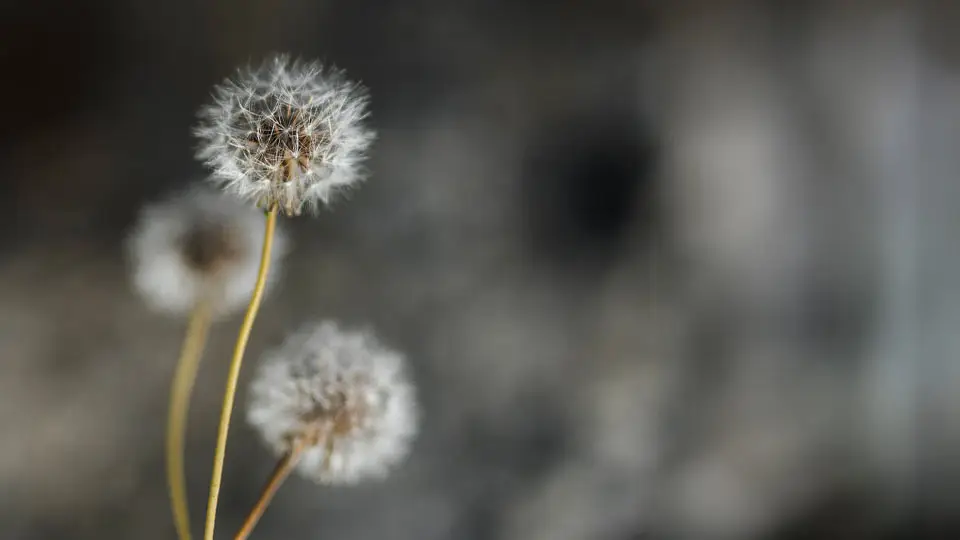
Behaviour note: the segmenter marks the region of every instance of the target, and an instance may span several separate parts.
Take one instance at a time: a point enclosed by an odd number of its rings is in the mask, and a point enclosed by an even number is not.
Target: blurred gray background
[[[960,524],[960,249],[960,50],[954,36],[960,13],[946,2],[706,2],[471,0],[67,2],[42,0],[0,7],[2,121],[0,132],[0,537],[13,539],[174,538],[163,474],[163,437],[168,387],[185,322],[149,312],[130,287],[121,244],[141,206],[202,177],[189,131],[211,88],[239,66],[278,51],[334,63],[370,87],[376,129],[370,181],[318,217],[283,221],[295,241],[280,286],[265,304],[252,337],[245,375],[263,351],[305,320],[327,317],[372,329],[410,357],[425,413],[421,432],[410,460],[386,482],[333,490],[294,477],[284,486],[253,538],[520,540],[955,538]],[[236,316],[215,326],[198,383],[190,429],[188,468],[195,535],[200,532],[226,365],[239,322]],[[271,456],[237,414],[228,452],[218,538],[233,534],[273,465]]]

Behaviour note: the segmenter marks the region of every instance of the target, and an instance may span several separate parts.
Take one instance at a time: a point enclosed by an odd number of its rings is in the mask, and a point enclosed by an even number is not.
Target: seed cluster
[[[383,346],[368,333],[344,330],[330,322],[308,325],[290,336],[281,347],[267,354],[251,386],[248,419],[273,449],[281,455],[296,447],[305,447],[298,469],[305,476],[323,484],[351,484],[368,477],[382,477],[407,454],[416,428],[418,413],[412,384],[407,376],[403,356]]]
[[[338,70],[325,68],[315,63],[292,62],[285,57],[276,57],[258,68],[242,71],[216,88],[214,103],[200,111],[200,122],[195,131],[200,141],[198,155],[212,170],[211,181],[264,208],[276,207],[288,215],[299,215],[304,207],[315,210],[320,202],[327,202],[332,193],[356,183],[363,178],[362,162],[375,134],[363,122],[368,114],[366,93],[360,86],[346,81]]]

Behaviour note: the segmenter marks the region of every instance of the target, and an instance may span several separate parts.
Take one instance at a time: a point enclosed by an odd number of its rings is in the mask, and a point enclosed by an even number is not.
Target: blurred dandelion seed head
[[[312,62],[291,61],[287,56],[280,55],[269,59],[259,67],[242,70],[215,89],[213,104],[201,109],[195,133],[200,140],[198,155],[213,171],[212,181],[228,190],[265,208],[275,205],[287,215],[299,215],[304,207],[315,211],[321,202],[327,203],[332,194],[361,180],[363,176],[362,163],[376,134],[362,123],[368,115],[366,91],[359,85],[346,80],[341,71]]]
[[[297,470],[304,476],[323,484],[351,484],[367,478],[382,478],[407,455],[416,430],[418,414],[414,388],[406,373],[402,355],[383,346],[368,333],[341,330],[333,321],[309,325],[292,335],[276,350],[268,354],[251,386],[247,419],[278,455],[288,452],[297,444],[305,446]]]
[[[246,304],[255,283],[263,241],[264,219],[261,213],[236,199],[208,188],[196,186],[158,203],[145,206],[128,241],[128,252],[134,286],[148,305],[159,311],[185,315],[202,297],[213,301],[216,313],[224,315]],[[287,251],[287,238],[281,229],[275,233],[272,263],[276,265]],[[275,282],[278,272],[276,267],[269,277],[268,286]]]

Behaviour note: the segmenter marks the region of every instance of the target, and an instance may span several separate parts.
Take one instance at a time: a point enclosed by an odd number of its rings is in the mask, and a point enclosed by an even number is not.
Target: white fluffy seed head
[[[366,478],[381,478],[407,455],[417,427],[418,413],[414,388],[406,372],[403,355],[383,346],[368,333],[341,330],[333,321],[307,325],[286,339],[283,345],[266,356],[250,388],[248,412],[248,420],[273,450],[280,455],[287,453],[296,445],[306,445],[296,468],[302,475],[320,483],[335,485],[355,483]]]
[[[159,311],[175,314],[188,313],[201,298],[209,298],[217,315],[225,315],[246,304],[253,290],[259,269],[265,226],[263,214],[238,199],[204,187],[196,186],[158,203],[145,206],[127,242],[127,248],[133,284],[148,305]],[[287,250],[286,235],[278,228],[275,233],[267,285],[269,291],[280,271],[279,262]]]
[[[376,134],[363,123],[368,114],[366,91],[359,85],[346,80],[341,71],[312,62],[291,61],[287,56],[279,55],[268,60],[258,67],[245,69],[215,88],[213,104],[200,109],[200,122],[194,131],[200,142],[197,156],[213,170],[212,180],[227,190],[264,207],[275,204],[287,215],[298,215],[304,207],[316,211],[319,202],[327,203],[331,194],[362,180],[362,161]]]

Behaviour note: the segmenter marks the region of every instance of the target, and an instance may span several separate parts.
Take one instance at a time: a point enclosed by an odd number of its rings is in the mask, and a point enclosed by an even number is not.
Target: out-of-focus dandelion
[[[211,180],[265,208],[278,207],[287,215],[299,215],[304,207],[316,210],[320,202],[326,202],[336,190],[348,187],[362,178],[361,165],[375,134],[362,123],[367,115],[367,97],[362,87],[346,80],[338,69],[324,67],[317,63],[291,61],[287,56],[276,56],[258,67],[245,69],[216,88],[214,103],[200,110],[201,120],[195,131],[201,142],[197,155],[214,171]]]
[[[264,218],[260,213],[236,199],[202,187],[193,187],[164,201],[144,207],[128,242],[133,284],[149,306],[160,311],[173,314],[189,314],[189,321],[171,388],[166,440],[168,486],[175,525],[180,540],[190,539],[190,524],[184,472],[184,444],[191,394],[212,318],[237,310],[250,293],[256,280],[263,240],[260,232]],[[276,239],[277,249],[273,250],[272,256],[277,263],[286,250],[286,237],[280,233]]]
[[[354,483],[367,477],[382,477],[407,454],[411,440],[416,431],[417,417],[414,389],[406,374],[403,355],[383,346],[369,333],[342,330],[332,321],[308,326],[289,337],[281,347],[267,355],[251,387],[248,420],[260,433],[267,444],[279,454],[292,452],[296,445],[303,443],[304,447],[298,468],[303,475],[323,484]]]
[[[245,69],[215,88],[213,103],[201,109],[195,133],[200,142],[197,156],[212,169],[211,181],[225,190],[255,203],[268,214],[258,279],[239,333],[228,375],[216,445],[204,536],[205,540],[213,540],[217,505],[232,411],[244,352],[259,305],[269,268],[271,241],[278,213],[299,215],[304,207],[314,210],[328,201],[334,191],[348,187],[363,178],[361,165],[375,134],[363,124],[367,114],[367,95],[359,85],[347,81],[340,71],[316,63],[293,61],[281,55],[271,58],[258,67]]]
[[[200,186],[194,186],[161,202],[145,206],[127,243],[133,283],[147,305],[159,311],[172,314],[188,314],[199,304],[206,303],[215,315],[225,315],[237,310],[247,302],[256,281],[263,242],[264,215],[234,198]],[[275,238],[271,258],[276,265],[286,252],[287,238],[281,233]],[[276,271],[266,285],[271,286],[275,280]]]
[[[408,377],[402,354],[386,348],[367,333],[342,330],[332,322],[308,325],[288,338],[281,347],[267,355],[250,389],[247,421],[260,432],[265,442],[280,456],[280,461],[257,504],[236,538],[246,538],[269,503],[280,484],[294,470],[319,483],[334,485],[352,484],[367,478],[382,478],[407,455],[417,427],[418,413],[414,387]]]

